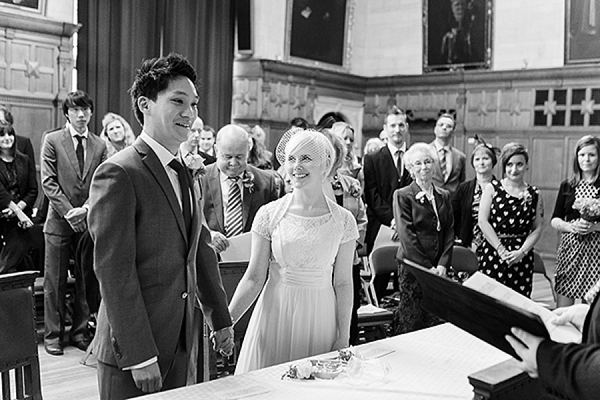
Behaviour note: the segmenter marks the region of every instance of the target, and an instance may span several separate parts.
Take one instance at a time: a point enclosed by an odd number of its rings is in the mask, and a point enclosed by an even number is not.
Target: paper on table
[[[541,318],[549,333],[552,340],[563,343],[579,343],[581,340],[581,333],[572,325],[556,325],[548,321],[556,315],[541,305],[507,287],[486,275],[477,271],[468,279],[462,285],[521,309],[528,311],[537,315]]]
[[[395,230],[385,225],[381,225],[377,236],[374,243],[373,250],[374,250],[380,247],[393,246],[399,246],[399,241],[393,241],[392,238],[395,232]]]
[[[371,304],[365,304],[367,305],[362,305],[357,311],[358,316],[359,315],[366,314],[374,314],[387,312],[387,310],[382,308],[377,307]]]
[[[251,233],[247,232],[239,235],[228,238],[230,245],[226,250],[220,253],[222,261],[227,262],[245,261],[249,261],[250,257],[251,247]]]

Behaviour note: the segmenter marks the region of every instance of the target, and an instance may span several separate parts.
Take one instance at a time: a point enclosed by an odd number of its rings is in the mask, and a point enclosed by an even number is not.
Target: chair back
[[[534,263],[533,269],[534,273],[542,273],[540,274],[546,275],[546,271],[543,259],[540,254],[537,251],[533,251]]]
[[[373,275],[379,275],[393,272],[397,271],[398,265],[396,258],[396,255],[398,250],[398,246],[394,245],[395,246],[385,246],[377,248],[371,253],[371,258],[370,262],[372,269]]]
[[[454,245],[452,251],[452,268],[458,272],[462,271],[468,273],[470,276],[478,270],[478,262],[476,254],[468,248],[462,246]]]

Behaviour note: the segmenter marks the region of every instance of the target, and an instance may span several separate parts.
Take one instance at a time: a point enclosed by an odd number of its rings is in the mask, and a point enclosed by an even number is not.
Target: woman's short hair
[[[285,159],[292,152],[298,149],[306,149],[307,153],[313,156],[315,161],[322,166],[323,175],[324,177],[328,176],[335,161],[335,150],[333,146],[326,136],[320,132],[308,130],[295,131],[285,146]]]
[[[526,149],[521,143],[512,142],[505,145],[502,150],[501,154],[502,172],[504,176],[506,167],[509,161],[513,156],[522,155],[527,163],[529,162],[529,157],[528,153]]]
[[[478,151],[484,151],[488,154],[492,161],[492,166],[494,167],[496,166],[498,161],[498,157],[494,148],[487,144],[481,143],[475,146],[472,152],[471,157],[471,164],[474,168],[474,160],[475,156]]]
[[[600,175],[600,140],[596,136],[590,135],[586,135],[579,139],[576,145],[575,149],[575,153],[573,161],[573,170],[574,172],[571,181],[572,185],[577,185],[581,181],[583,177],[583,172],[579,164],[578,158],[578,154],[584,147],[591,146],[595,146],[597,154],[599,158],[596,168],[594,172],[594,177],[593,181],[596,182]]]
[[[127,146],[132,144],[135,140],[135,136],[129,123],[121,116],[115,113],[110,112],[105,114],[102,120],[102,124],[103,128],[100,137],[106,141],[110,142],[110,138],[108,137],[108,133],[107,129],[108,125],[115,121],[119,121],[123,127],[124,131],[124,141]]]
[[[333,133],[331,129],[324,129],[320,131],[330,142],[334,149],[335,154],[334,161],[331,168],[330,174],[335,174],[342,165],[347,152],[345,144],[340,137]]]
[[[412,145],[405,153],[403,159],[404,164],[411,167],[418,154],[425,154],[429,156],[433,160],[435,160],[435,154],[429,144],[422,142],[417,142]]]
[[[385,146],[385,144],[381,139],[377,138],[374,137],[367,140],[365,144],[363,152],[363,156],[367,154],[372,151],[376,151]],[[372,148],[375,150],[370,150]]]

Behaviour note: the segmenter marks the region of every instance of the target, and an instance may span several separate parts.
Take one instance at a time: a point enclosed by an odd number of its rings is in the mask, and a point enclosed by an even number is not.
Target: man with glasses
[[[403,162],[403,155],[406,151],[407,145],[405,140],[408,133],[407,115],[401,110],[394,106],[385,116],[383,128],[388,138],[386,145],[376,152],[371,153],[364,156],[364,163],[365,195],[368,221],[366,235],[367,252],[373,251],[373,246],[381,225],[393,227],[394,222],[392,204],[392,197],[395,190],[409,185],[412,181],[410,174]],[[378,299],[384,297],[390,276],[385,274],[376,276],[374,284]],[[393,240],[398,240],[397,233]]]

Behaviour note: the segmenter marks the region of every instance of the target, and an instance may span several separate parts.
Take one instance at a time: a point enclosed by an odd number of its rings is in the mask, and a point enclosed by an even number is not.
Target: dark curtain
[[[144,59],[155,57],[174,51],[185,55],[195,67],[200,80],[199,91],[200,99],[199,114],[207,124],[212,124],[216,128],[230,122],[232,90],[234,11],[232,0],[79,0],[78,19],[82,26],[79,32],[77,65],[78,75],[78,87],[91,95],[95,103],[94,115],[90,125],[92,131],[99,133],[102,129],[101,122],[103,116],[108,112],[118,113],[128,120],[137,135],[141,130],[132,111],[128,90],[132,83],[136,70]]]

